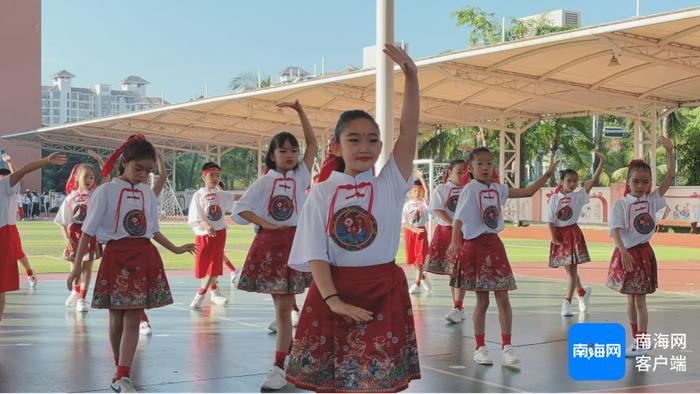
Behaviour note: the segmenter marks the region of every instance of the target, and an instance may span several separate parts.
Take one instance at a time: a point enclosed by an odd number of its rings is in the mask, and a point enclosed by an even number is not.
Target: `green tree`
[[[271,77],[269,74],[265,75],[261,75],[260,82],[260,86],[258,86],[258,74],[255,72],[248,71],[233,77],[229,82],[228,86],[230,91],[244,91],[253,90],[258,88],[262,88],[271,86]]]

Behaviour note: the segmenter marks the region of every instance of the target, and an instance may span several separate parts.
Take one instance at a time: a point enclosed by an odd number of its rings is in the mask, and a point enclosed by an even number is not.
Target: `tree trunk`
[[[604,120],[603,115],[599,115],[594,117],[594,145],[600,149],[602,149],[603,142]],[[594,156],[592,162],[591,174],[593,174],[599,163],[599,160],[597,156]],[[597,184],[592,186],[598,186]]]

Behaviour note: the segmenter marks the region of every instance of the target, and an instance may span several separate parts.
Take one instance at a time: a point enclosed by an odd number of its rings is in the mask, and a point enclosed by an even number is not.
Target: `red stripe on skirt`
[[[288,260],[295,233],[297,227],[288,227],[281,230],[270,231],[261,229],[256,235],[250,248],[239,279],[238,289],[253,292],[272,294],[299,294],[304,292],[306,288],[310,286],[312,278],[310,273],[297,271],[288,266]]]
[[[124,238],[116,241],[111,241],[106,245],[97,276],[93,295],[92,308],[107,309],[147,309],[165,306],[173,303],[172,295],[163,266],[162,260],[157,250],[148,238]]]
[[[0,227],[0,244],[4,245],[3,250],[0,254],[0,293],[19,290],[20,286],[19,279],[19,273],[15,250],[10,227],[8,224],[4,226]]]
[[[627,272],[624,268],[622,260],[622,256],[618,248],[614,249],[609,269],[607,286],[612,289],[624,294],[653,294],[658,287],[657,263],[654,252],[649,243],[642,243],[626,250],[631,254],[633,261],[633,271]]]
[[[450,280],[450,286],[472,291],[492,291],[513,290],[517,288],[504,246],[497,234],[491,233],[485,233],[471,240],[463,240],[461,249],[458,254],[455,268]]]
[[[208,276],[219,276],[223,275],[223,265],[224,251],[227,234],[227,229],[217,230],[215,238],[207,235],[201,236],[196,236],[195,243],[197,251],[195,255],[195,266],[194,270],[196,279],[201,279]]]
[[[549,266],[553,268],[562,266],[582,264],[591,261],[584,235],[580,228],[577,224],[561,227],[555,227],[555,233],[561,244],[550,243],[550,251]]]
[[[393,262],[378,265],[359,267],[330,267],[333,281],[341,299],[346,303],[366,309],[373,313],[373,321],[358,323],[348,323],[325,304],[316,285],[312,284],[304,304],[286,371],[288,381],[301,388],[323,392],[394,392],[406,389],[411,380],[420,378],[420,369],[411,301],[407,291],[407,283],[405,272]]]

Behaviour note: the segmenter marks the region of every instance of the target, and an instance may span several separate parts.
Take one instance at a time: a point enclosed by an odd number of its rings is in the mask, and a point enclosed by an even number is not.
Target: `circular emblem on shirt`
[[[449,197],[447,201],[446,206],[447,210],[448,210],[453,213],[456,211],[457,203],[458,203],[459,195],[454,195],[450,197]]]
[[[280,222],[288,220],[292,216],[294,209],[294,205],[292,200],[288,196],[282,195],[278,195],[272,198],[271,207],[271,215],[273,219]]]
[[[573,211],[571,207],[567,206],[563,207],[557,211],[557,219],[561,221],[567,221],[571,219],[573,215]]]
[[[83,223],[86,217],[87,211],[87,205],[85,204],[77,204],[73,209],[72,216],[73,222],[78,223]]]
[[[420,209],[415,209],[410,213],[411,221],[412,226],[416,227],[420,225],[422,217],[422,213]]]
[[[646,235],[652,232],[655,226],[654,218],[648,213],[639,213],[635,218],[633,224],[635,229],[638,233]]]
[[[375,239],[378,231],[378,224],[373,215],[370,219],[371,225],[368,220],[368,212],[364,209],[358,206],[349,206],[338,210],[334,215],[334,227],[332,230],[331,237],[336,244],[343,249],[350,251],[357,251],[362,250],[370,246]]]
[[[123,226],[125,230],[128,234],[132,236],[137,237],[143,236],[146,232],[146,220],[144,212],[141,210],[135,209],[128,212],[124,217],[123,222]]]
[[[221,219],[223,214],[221,209],[219,205],[210,205],[207,210],[206,214],[208,219],[215,222],[220,220]]]
[[[486,226],[492,229],[497,229],[499,222],[499,212],[497,206],[488,206],[483,213],[483,220]]]

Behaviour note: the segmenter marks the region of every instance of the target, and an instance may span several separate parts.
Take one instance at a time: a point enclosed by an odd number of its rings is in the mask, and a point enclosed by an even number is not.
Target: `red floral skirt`
[[[406,229],[403,230],[407,260],[407,264],[411,265],[413,264],[424,265],[428,251],[428,235],[425,227],[421,227],[424,231],[419,234]]]
[[[657,263],[654,252],[649,243],[643,243],[627,249],[633,259],[633,270],[630,272],[625,271],[622,260],[622,256],[619,249],[615,248],[612,257],[609,269],[607,286],[612,289],[624,294],[650,294],[655,292],[658,287],[657,267]]]
[[[454,260],[447,257],[447,250],[451,242],[452,230],[451,226],[438,225],[436,227],[431,241],[427,258],[427,262],[426,271],[432,273],[442,275],[451,275],[454,268]]]
[[[227,233],[226,229],[216,231],[216,237],[209,237],[208,235],[200,236],[196,236],[195,243],[197,251],[195,255],[195,276],[198,280],[208,276],[219,276],[223,275],[223,267],[224,251]]]
[[[0,244],[4,245],[3,250],[0,254],[0,293],[19,290],[20,286],[18,265],[14,245],[12,231],[9,224],[0,228]]]
[[[304,292],[306,288],[310,286],[312,280],[311,273],[296,271],[288,266],[288,260],[295,233],[297,227],[291,227],[281,230],[269,231],[261,229],[256,235],[250,248],[242,270],[237,289],[253,292],[273,294],[299,294]]]
[[[463,240],[461,249],[456,259],[456,265],[450,279],[450,286],[472,291],[490,291],[513,290],[518,289],[508,260],[504,246],[497,234],[485,233],[471,240]]]
[[[361,267],[330,267],[333,280],[340,297],[344,302],[369,310],[373,313],[373,321],[358,323],[348,323],[338,315],[334,314],[325,303],[316,285],[312,284],[303,307],[300,321],[295,336],[286,371],[287,380],[300,388],[322,392],[394,392],[406,389],[411,380],[420,378],[420,369],[411,301],[407,291],[407,283],[405,272],[393,262],[378,265]]]
[[[92,304],[92,308],[107,309],[147,309],[160,307],[174,303],[163,265],[162,260],[156,248],[148,238],[124,238],[120,240],[111,241],[106,245],[96,280]]]
[[[14,248],[16,260],[19,260],[25,257],[26,255],[22,247],[21,238],[16,225],[8,225],[12,243]]]
[[[562,266],[575,265],[585,263],[591,261],[588,251],[584,235],[577,224],[563,227],[555,227],[555,233],[561,241],[560,246],[550,242],[550,252],[549,267],[556,268]]]
[[[84,255],[83,261],[94,261],[102,257],[102,246],[97,241],[96,237],[92,237],[88,249]],[[82,224],[72,223],[69,228],[69,237],[75,244],[77,246],[82,235]],[[64,247],[64,259],[73,262],[75,258],[76,251],[71,251]]]

